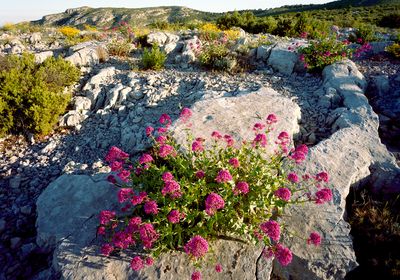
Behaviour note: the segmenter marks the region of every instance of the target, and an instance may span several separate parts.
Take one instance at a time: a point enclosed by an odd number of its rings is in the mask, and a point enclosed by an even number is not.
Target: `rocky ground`
[[[87,69],[80,85],[76,90],[71,112],[60,121],[65,127],[58,128],[55,133],[42,139],[25,139],[21,137],[12,137],[0,140],[0,234],[0,279],[45,279],[37,273],[49,266],[52,256],[46,248],[40,248],[36,243],[36,200],[45,188],[62,174],[91,174],[109,171],[103,160],[106,151],[113,145],[120,146],[134,155],[146,149],[148,145],[144,130],[147,125],[154,125],[161,113],[169,113],[175,120],[181,108],[190,106],[199,100],[234,96],[255,91],[262,87],[270,87],[283,96],[291,99],[300,106],[302,115],[300,123],[300,133],[294,137],[297,143],[305,143],[312,146],[329,137],[337,128],[332,126],[336,120],[334,112],[342,101],[332,96],[319,94],[323,83],[321,77],[302,73],[282,74],[280,69],[265,65],[260,69],[249,72],[233,74],[208,72],[195,68],[170,66],[159,72],[132,72],[117,60],[110,60],[105,63],[100,63]],[[400,64],[383,57],[370,58],[358,60],[357,65],[369,83],[367,93],[374,108],[379,114],[381,123],[381,136],[391,151],[399,153],[398,143],[389,140],[399,139],[399,121],[398,106],[381,102],[383,94],[389,93],[398,98],[400,79]]]

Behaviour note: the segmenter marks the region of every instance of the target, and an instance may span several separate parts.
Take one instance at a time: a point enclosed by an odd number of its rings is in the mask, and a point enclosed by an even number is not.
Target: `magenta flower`
[[[225,203],[222,197],[219,195],[215,193],[210,193],[207,197],[205,201],[205,210],[208,215],[211,216],[215,214],[217,210],[222,209],[224,208],[225,204]]]
[[[130,188],[123,188],[118,191],[118,199],[119,203],[122,203],[126,201],[131,198],[131,197],[133,194],[133,190]]]
[[[236,158],[232,158],[229,160],[229,164],[236,168],[238,168],[240,165],[240,163],[238,159]]]
[[[247,182],[238,182],[233,190],[234,195],[245,194],[247,194],[249,191],[249,186]]]
[[[179,223],[180,221],[181,215],[179,211],[180,210],[171,210],[167,217],[168,221],[174,224]]]
[[[192,115],[192,111],[188,108],[183,108],[183,110],[181,112],[180,117],[181,121],[183,121],[185,123],[189,120]]]
[[[223,270],[222,266],[219,262],[217,265],[216,263],[215,269],[217,273],[221,273]]]
[[[131,268],[135,271],[137,271],[141,270],[144,266],[144,264],[142,258],[139,256],[137,256],[133,258],[130,264]]]
[[[292,253],[289,249],[285,247],[280,244],[276,245],[277,249],[275,255],[279,263],[283,266],[287,266],[292,260]]]
[[[228,147],[232,147],[234,144],[234,140],[232,136],[230,135],[224,135],[224,139],[227,144]]]
[[[220,183],[224,183],[232,180],[233,179],[229,171],[224,169],[223,169],[221,170],[220,170],[215,180],[216,180],[216,182]]]
[[[168,130],[168,128],[166,127],[160,127],[157,129],[157,133],[160,135],[161,135],[165,134]]]
[[[114,249],[114,247],[112,245],[108,244],[104,244],[101,248],[101,254],[106,255],[104,256],[109,256],[112,252]]]
[[[329,176],[327,172],[321,172],[317,174],[315,178],[317,181],[322,182],[326,182],[326,184],[329,180]]]
[[[155,129],[151,126],[147,126],[149,127],[146,127],[145,133],[146,131],[146,136],[149,137],[151,136],[154,130]]]
[[[299,181],[298,175],[296,173],[292,172],[288,174],[287,178],[290,182],[294,183],[298,183]]]
[[[124,160],[128,158],[129,156],[129,155],[120,149],[114,146],[112,146],[107,154],[105,158],[106,161],[110,163],[119,160]]]
[[[149,249],[151,248],[153,243],[159,238],[159,234],[155,231],[153,225],[149,223],[145,224],[143,224],[140,226],[139,233],[141,240],[143,243],[145,249]]]
[[[292,154],[288,157],[292,159],[298,164],[304,161],[305,160],[308,153],[308,147],[305,145],[303,144],[299,146],[291,153]]]
[[[167,142],[167,137],[163,135],[161,135],[156,138],[156,142],[161,145],[164,144],[165,144],[166,140]]]
[[[165,182],[172,181],[174,178],[171,172],[164,172],[162,175],[162,180]]]
[[[205,174],[206,173],[202,170],[200,170],[196,172],[195,175],[198,179],[200,179],[204,178]]]
[[[147,266],[152,266],[154,263],[154,259],[151,257],[147,257],[145,260],[146,267]]]
[[[263,134],[257,134],[254,139],[253,142],[253,146],[257,146],[259,145],[263,147],[266,147],[267,143],[267,139],[265,134],[261,133]]]
[[[111,171],[115,172],[121,170],[123,166],[123,163],[119,161],[113,161],[110,165]]]
[[[132,205],[138,205],[142,203],[147,197],[147,193],[145,192],[140,192],[140,194],[138,195],[134,195],[131,200]]]
[[[104,210],[100,212],[100,224],[103,225],[108,225],[110,221],[114,219],[116,215],[116,212],[114,211]]]
[[[214,138],[216,140],[221,139],[222,138],[222,134],[221,136],[220,132],[216,131],[213,131],[211,135],[213,139]]]
[[[153,161],[153,157],[149,154],[146,153],[142,155],[139,159],[139,163],[143,165],[143,164],[148,163]]]
[[[309,245],[312,244],[316,246],[320,245],[321,243],[321,236],[316,232],[312,232],[307,240],[307,244]]]
[[[199,235],[196,235],[189,240],[184,247],[185,252],[190,256],[196,258],[200,258],[204,256],[208,251],[208,243],[204,238]]]
[[[289,142],[289,138],[290,138],[288,133],[286,131],[282,131],[278,136],[278,140],[280,140],[280,143],[285,144],[287,144]]]
[[[272,220],[260,224],[260,229],[269,237],[273,240],[275,241],[279,241],[280,237],[280,226],[276,221]]]
[[[177,198],[181,197],[182,194],[180,190],[180,184],[175,181],[168,181],[164,183],[164,186],[162,190],[161,191],[162,195],[165,196],[168,194],[169,194],[171,198]]]
[[[138,232],[140,228],[140,226],[142,222],[142,221],[141,217],[137,217],[139,216],[135,217],[132,217],[129,221],[128,225],[127,229],[128,228],[130,232]]]
[[[99,226],[97,230],[97,234],[100,235],[104,235],[105,233],[105,227],[103,226]]]
[[[198,271],[194,271],[191,276],[191,280],[202,280],[202,277],[201,272]]]
[[[272,113],[273,114],[269,114],[266,119],[266,123],[270,125],[276,123],[278,120],[276,115]]]
[[[116,175],[122,180],[122,181],[126,183],[127,182],[129,181],[130,173],[128,170],[123,170],[121,171]]]
[[[264,129],[265,127],[265,125],[261,123],[257,123],[253,126],[253,130],[255,131],[259,131]]]
[[[166,144],[162,145],[159,149],[159,156],[163,158],[168,157],[166,156],[170,155],[174,153],[174,148],[172,146]]]
[[[289,201],[291,197],[291,193],[289,189],[287,188],[279,188],[279,189],[275,191],[274,195],[281,199],[281,200],[285,201]]]
[[[199,152],[204,151],[204,146],[203,148],[202,142],[196,140],[196,142],[195,140],[192,144],[192,151],[195,152]]]
[[[154,214],[154,215],[158,214],[158,206],[156,201],[152,200],[149,201],[144,204],[144,212],[147,214]]]
[[[161,115],[159,119],[159,123],[168,126],[172,123],[171,119],[169,115],[164,113],[164,114]]]
[[[112,242],[113,242],[114,246],[118,248],[125,249],[132,245],[136,244],[135,243],[134,239],[132,238],[132,234],[126,231],[119,231],[114,234]]]
[[[331,189],[327,188],[325,188],[320,190],[315,193],[316,199],[316,204],[323,204],[325,202],[331,201],[333,197]]]

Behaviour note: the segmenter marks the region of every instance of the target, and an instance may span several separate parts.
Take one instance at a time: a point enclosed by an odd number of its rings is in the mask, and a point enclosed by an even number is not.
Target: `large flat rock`
[[[254,139],[253,125],[257,122],[265,123],[265,119],[269,114],[274,113],[278,119],[278,123],[274,125],[274,130],[268,136],[268,148],[271,153],[277,147],[274,143],[278,135],[282,131],[287,131],[291,136],[299,132],[299,127],[298,122],[301,117],[300,107],[288,98],[284,97],[274,90],[270,88],[262,88],[255,92],[234,97],[225,97],[214,99],[209,99],[196,102],[191,109],[193,114],[190,120],[194,137],[202,137],[206,139],[210,139],[212,132],[216,130],[224,134],[229,134],[233,136],[238,144],[244,140],[249,141]],[[178,143],[183,144],[186,140],[186,134],[187,124],[177,121],[173,127],[174,137]]]

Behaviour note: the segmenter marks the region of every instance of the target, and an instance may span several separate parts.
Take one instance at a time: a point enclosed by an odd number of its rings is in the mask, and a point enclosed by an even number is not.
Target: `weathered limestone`
[[[268,63],[272,68],[280,73],[287,75],[288,75],[292,74],[293,70],[298,59],[297,53],[288,48],[292,46],[291,45],[286,43],[277,43],[272,49],[268,59]]]
[[[84,66],[97,64],[102,58],[102,53],[108,53],[104,45],[100,43],[96,42],[86,42],[74,46],[70,48],[70,55],[64,59],[68,61],[77,66]]]
[[[283,97],[270,88],[263,88],[256,92],[235,97],[230,97],[199,101],[191,108],[193,112],[190,122],[194,130],[194,136],[209,139],[213,131],[217,130],[224,134],[231,134],[239,144],[244,140],[248,141],[252,141],[255,135],[253,129],[253,125],[257,122],[264,122],[267,115],[273,113],[277,115],[279,122],[274,126],[277,128],[268,135],[269,147],[269,152],[273,152],[275,147],[274,142],[281,131],[287,131],[291,136],[299,132],[298,120],[301,118],[300,107],[289,99]],[[174,130],[174,136],[178,143],[185,143],[187,125],[178,121],[175,125]]]

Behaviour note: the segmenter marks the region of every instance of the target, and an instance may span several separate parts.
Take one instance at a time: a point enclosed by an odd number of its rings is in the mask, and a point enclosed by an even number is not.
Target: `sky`
[[[115,0],[111,1],[101,0],[96,1],[92,0],[81,1],[75,0],[0,0],[0,25],[7,23],[16,23],[22,21],[39,19],[43,16],[49,14],[63,12],[69,8],[85,6],[96,7],[118,7],[133,8],[163,6],[184,6],[198,10],[214,12],[223,12],[235,10],[250,9],[262,9],[278,7],[285,5],[310,4],[319,4],[334,1],[332,0],[253,0],[196,0],[184,0],[180,1],[168,0]]]

